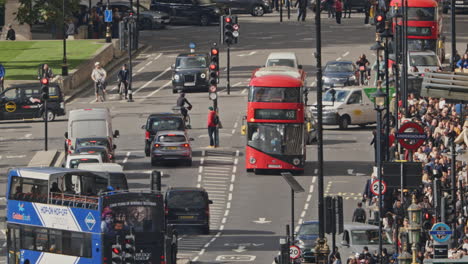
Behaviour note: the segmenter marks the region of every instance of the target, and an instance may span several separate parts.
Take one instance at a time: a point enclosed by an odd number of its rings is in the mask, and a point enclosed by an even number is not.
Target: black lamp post
[[[390,29],[390,22],[386,21],[385,27],[385,31],[380,35],[383,40],[385,40],[384,56],[385,64],[385,85],[386,101],[385,105],[386,105],[387,110],[385,114],[386,123],[385,132],[386,137],[385,138],[385,160],[389,161],[390,153],[390,149],[388,139],[389,139],[390,131],[390,101],[389,78],[389,71],[388,67],[389,53],[389,41],[394,37]],[[398,122],[398,119],[395,120]]]
[[[382,263],[382,221],[382,197],[381,193],[382,187],[382,168],[381,145],[381,133],[382,135],[381,122],[382,112],[385,108],[386,94],[381,91],[380,82],[376,93],[372,94],[372,96],[374,99],[374,108],[377,112],[377,129],[376,133],[377,155],[377,174],[379,182],[379,195],[378,199],[379,207],[379,218],[378,216],[379,222],[379,262],[377,263]]]
[[[62,74],[63,76],[67,76],[68,74],[68,69],[66,53],[66,30],[65,11],[65,0],[63,0],[63,10],[62,8],[63,14],[62,12],[63,18],[63,55],[62,70]]]

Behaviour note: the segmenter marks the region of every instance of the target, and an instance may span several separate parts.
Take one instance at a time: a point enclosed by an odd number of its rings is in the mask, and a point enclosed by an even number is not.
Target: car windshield
[[[408,10],[408,20],[427,21],[435,21],[435,8],[433,7],[409,7]]]
[[[286,155],[301,155],[303,148],[303,137],[304,129],[302,124],[281,124],[259,123],[250,123],[248,129],[248,146],[269,154]]]
[[[161,135],[163,136],[159,136],[158,141],[161,142],[171,143],[172,142],[176,143],[179,142],[186,142],[186,140],[185,136],[181,135]]]
[[[183,118],[176,117],[172,117],[174,118],[155,118],[151,120],[150,126],[150,130],[154,132],[158,131],[169,130],[179,130],[183,131],[184,129],[184,123],[182,119]]]
[[[249,90],[249,102],[285,102],[296,103],[301,102],[301,98],[300,87],[293,87],[283,88],[273,87],[275,88],[269,87],[256,87],[252,86]]]
[[[376,228],[376,230],[355,230],[351,231],[351,240],[353,245],[375,245],[379,243],[379,232]],[[382,238],[383,242],[383,244],[391,244],[390,234],[388,232],[384,231]]]
[[[178,69],[182,69],[201,68],[206,68],[207,66],[206,58],[203,56],[188,56],[186,57],[178,57],[176,60],[175,67]]]
[[[78,158],[80,159],[74,159],[70,160],[70,168],[78,168],[78,165],[82,163],[99,163],[98,159],[82,158]]]
[[[353,72],[353,68],[352,64],[328,64],[325,68],[325,72],[330,72],[328,73],[335,72]]]
[[[433,55],[410,55],[410,62],[411,66],[433,66],[437,67],[438,65],[438,61],[437,56]]]
[[[108,143],[109,142],[105,139],[77,139],[76,144],[78,149],[80,147],[99,146],[102,146],[107,147]]]
[[[294,60],[292,59],[269,59],[267,63],[267,66],[282,66],[295,67]]]
[[[335,90],[335,102],[344,102],[347,97],[349,93],[349,91],[345,90]],[[330,102],[332,102],[332,94],[330,91],[332,90],[328,90],[325,94],[323,98],[323,101]]]
[[[170,208],[189,208],[194,209],[205,208],[206,204],[206,202],[203,193],[199,191],[171,191],[173,192],[169,192],[169,195],[167,199],[167,206]]]
[[[298,235],[318,235],[319,233],[319,228],[318,223],[312,223],[308,224],[302,224],[299,230]]]

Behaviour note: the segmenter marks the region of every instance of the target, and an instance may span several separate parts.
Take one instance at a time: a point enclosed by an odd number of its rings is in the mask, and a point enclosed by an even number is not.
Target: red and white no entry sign
[[[370,190],[373,194],[378,196],[378,195],[383,194],[381,195],[385,194],[386,190],[387,190],[387,186],[385,182],[383,181],[381,181],[381,189],[380,194],[379,193],[379,180],[374,180],[376,181],[373,181],[370,187]]]

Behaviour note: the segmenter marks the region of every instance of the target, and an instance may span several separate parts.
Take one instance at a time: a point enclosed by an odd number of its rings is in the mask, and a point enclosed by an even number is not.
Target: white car
[[[102,156],[99,154],[69,154],[66,161],[65,168],[78,168],[79,164],[86,163],[103,163]]]
[[[412,75],[419,75],[425,72],[433,72],[437,71],[441,68],[441,64],[439,59],[435,52],[431,51],[418,51],[412,52],[410,51],[408,55],[408,73]]]
[[[266,60],[265,67],[276,66],[285,66],[292,67],[298,69],[303,67],[298,62],[297,55],[293,52],[271,52]]]

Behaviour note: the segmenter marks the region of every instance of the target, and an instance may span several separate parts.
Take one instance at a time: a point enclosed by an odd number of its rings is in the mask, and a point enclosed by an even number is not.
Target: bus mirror
[[[68,132],[65,132],[64,135],[65,139],[68,139]]]
[[[241,135],[246,135],[246,125],[242,125],[241,130]]]

